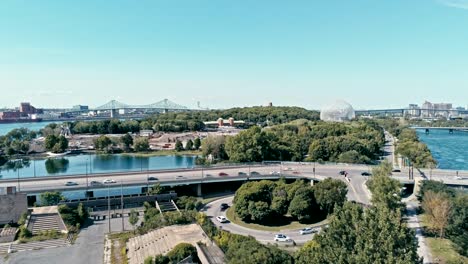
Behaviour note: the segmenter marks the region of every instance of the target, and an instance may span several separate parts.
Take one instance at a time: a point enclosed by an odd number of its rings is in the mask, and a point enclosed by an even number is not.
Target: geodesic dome
[[[348,103],[344,101],[340,100],[336,101],[332,104],[322,109],[321,113],[320,114],[320,119],[324,121],[328,121],[339,122],[347,121],[352,119],[355,118],[355,112],[352,106]]]

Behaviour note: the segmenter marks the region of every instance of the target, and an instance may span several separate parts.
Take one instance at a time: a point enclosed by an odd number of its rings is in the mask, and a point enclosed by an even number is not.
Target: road
[[[262,243],[267,243],[290,244],[283,242],[275,242],[273,239],[276,234],[280,233],[284,234],[288,236],[298,244],[302,244],[312,239],[314,234],[301,235],[299,232],[300,229],[294,230],[287,230],[275,232],[271,231],[264,231],[249,229],[231,222],[227,223],[220,223],[216,220],[216,216],[226,216],[226,211],[221,211],[220,206],[222,203],[226,203],[232,206],[233,196],[221,199],[212,202],[206,205],[202,210],[202,212],[206,213],[211,219],[214,224],[221,229],[229,231],[233,233],[248,236],[253,236],[257,240]]]

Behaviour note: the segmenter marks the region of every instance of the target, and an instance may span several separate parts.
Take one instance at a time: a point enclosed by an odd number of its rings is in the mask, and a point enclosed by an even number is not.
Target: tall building
[[[419,117],[421,114],[421,108],[416,104],[409,104],[408,111],[407,110],[407,115],[409,115],[413,117]]]

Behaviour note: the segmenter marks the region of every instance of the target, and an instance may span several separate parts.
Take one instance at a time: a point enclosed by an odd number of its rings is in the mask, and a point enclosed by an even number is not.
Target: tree
[[[279,264],[292,264],[293,260],[291,256],[287,253],[283,251],[278,248],[271,246],[266,246],[261,244],[254,239],[248,239],[238,240],[231,239],[229,242],[229,246],[226,255],[227,263],[232,264],[258,263]]]
[[[134,143],[134,150],[137,152],[149,151],[150,149],[149,142],[148,138],[144,137],[139,137],[141,138],[137,138]]]
[[[318,212],[319,207],[316,202],[312,188],[308,187],[302,187],[296,191],[296,193],[290,204],[289,209],[290,214],[301,222],[309,220],[313,218],[313,214]]]
[[[436,193],[432,191],[427,191],[424,196],[423,202],[422,203],[422,207],[429,221],[435,229],[439,230],[439,237],[443,238],[445,234],[445,229],[449,223],[449,219],[451,211],[451,203],[450,198],[447,194],[439,192],[440,193]]]
[[[65,199],[65,198],[61,193],[61,192],[56,191],[54,192],[45,192],[40,194],[40,198],[41,204],[42,206],[46,206],[57,205],[60,201]]]
[[[176,140],[175,146],[175,150],[178,151],[180,151],[184,150],[182,142],[178,140]]]
[[[133,226],[134,230],[135,233],[135,227],[139,219],[137,212],[136,213],[135,209],[132,209],[130,212],[129,219],[129,223]]]
[[[417,253],[417,243],[414,236],[414,232],[406,227],[405,223],[401,220],[401,215],[399,211],[394,211],[384,206],[380,206],[364,209],[359,205],[348,202],[346,202],[343,207],[336,208],[334,214],[330,217],[329,227],[324,229],[321,233],[314,236],[314,239],[296,254],[296,263],[300,264],[311,263],[348,263],[352,264],[365,263],[390,263],[399,264],[422,263],[419,259]]]
[[[190,139],[189,139],[186,144],[185,149],[186,150],[192,150],[193,148],[193,144],[194,144],[192,140]]]
[[[170,259],[171,263],[178,263],[182,260],[190,256],[191,256],[195,264],[199,262],[196,248],[192,245],[188,243],[181,243],[177,245],[166,255],[169,259]]]
[[[456,250],[458,252],[462,255],[468,257],[468,194],[461,192],[457,192],[456,196],[452,200],[452,208],[447,228],[447,232],[448,236],[453,243]]]
[[[54,146],[58,143],[58,137],[56,135],[52,134],[46,137],[44,143],[45,141],[45,146],[46,150],[52,150]]]
[[[226,138],[223,136],[209,136],[203,140],[202,143],[202,154],[204,157],[208,157],[211,155],[212,159],[215,160],[222,160],[227,159],[227,155],[225,149],[225,142]]]
[[[199,137],[198,137],[196,138],[195,138],[193,147],[195,150],[199,150],[199,149],[201,145],[201,141]]]
[[[101,135],[101,136],[94,140],[94,144],[96,149],[101,151],[105,151],[108,152],[109,150],[109,148],[112,144],[112,142],[109,137],[105,136],[106,135]]]
[[[318,183],[313,187],[314,191],[314,195],[317,201],[320,206],[320,208],[328,213],[332,213],[335,206],[342,206],[346,200],[347,190],[347,185],[342,181],[328,178]]]
[[[381,165],[373,169],[371,179],[367,183],[368,187],[372,194],[372,198],[371,201],[373,205],[381,205],[386,206],[392,210],[401,209],[403,208],[403,204],[401,202],[401,198],[400,194],[401,190],[401,185],[397,180],[393,179],[388,176],[391,172],[391,167],[388,166],[388,163],[382,163]]]
[[[78,207],[77,208],[77,212],[80,219],[80,222],[84,222],[88,217],[88,212],[85,207],[84,207],[82,203],[79,203]]]
[[[120,139],[122,143],[124,146],[125,151],[128,151],[133,144],[133,137],[128,133],[124,135],[123,135]]]

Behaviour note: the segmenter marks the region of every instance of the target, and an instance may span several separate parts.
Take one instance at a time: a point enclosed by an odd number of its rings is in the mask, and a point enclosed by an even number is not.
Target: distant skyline
[[[85,0],[74,2],[55,0],[2,0],[0,6],[0,107],[16,107],[22,101],[27,101],[38,107],[70,107],[79,103],[95,107],[114,99],[130,104],[150,104],[166,98],[189,107],[196,107],[198,100],[203,107],[216,108],[273,104],[301,106],[310,109],[319,109],[338,99],[347,101],[357,109],[400,108],[412,103],[422,104],[426,100],[436,103],[445,102],[464,107],[468,106],[468,0],[396,0],[380,1],[368,0],[288,1],[270,0],[244,1],[185,0],[175,1],[149,0],[132,1],[128,0],[103,1]]]

